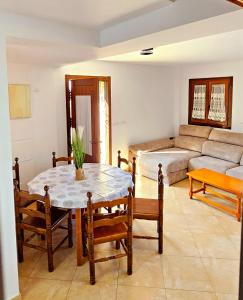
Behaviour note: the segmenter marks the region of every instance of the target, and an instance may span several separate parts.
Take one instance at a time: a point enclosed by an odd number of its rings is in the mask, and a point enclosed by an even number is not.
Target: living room
[[[14,213],[12,174],[10,170],[15,157],[19,157],[22,188],[26,189],[29,182],[38,175],[51,167],[51,154],[54,150],[57,156],[67,156],[67,132],[65,75],[111,77],[111,123],[112,149],[109,163],[117,167],[117,151],[121,150],[122,157],[128,158],[129,146],[165,138],[178,136],[180,124],[188,124],[189,90],[189,79],[233,77],[231,132],[243,133],[242,111],[243,47],[242,1],[207,0],[143,1],[99,4],[96,0],[90,4],[73,1],[73,5],[40,3],[37,9],[28,0],[20,6],[16,1],[5,1],[0,5],[1,25],[0,33],[1,89],[1,123],[2,149],[0,177],[2,199],[11,199],[1,203],[1,248],[4,294],[3,299],[15,299],[19,294],[19,277],[22,299],[81,299],[88,295],[93,299],[138,299],[155,299],[237,299],[239,281],[240,223],[233,216],[198,201],[189,202],[189,183],[187,179],[164,188],[164,251],[161,257],[157,253],[157,245],[155,241],[134,240],[134,260],[133,275],[126,279],[120,266],[112,264],[97,269],[96,286],[88,286],[89,274],[87,265],[76,267],[75,250],[69,256],[67,246],[55,263],[55,271],[49,275],[46,266],[46,256],[24,250],[27,254],[23,263],[17,264]],[[9,119],[9,108],[7,90],[8,85],[28,85],[31,102],[31,117]],[[136,193],[144,197],[157,197],[157,182],[137,174]],[[134,222],[137,230],[154,231],[155,227],[145,222],[141,227]],[[153,48],[153,55],[141,55],[140,51],[149,48]],[[86,13],[81,16],[79,8],[86,8]],[[176,269],[176,264],[183,270],[184,276]],[[157,274],[158,280],[153,281],[153,272]],[[64,267],[70,276],[64,276]],[[139,260],[144,261],[144,265],[140,265]],[[230,281],[227,274],[232,274]],[[57,293],[62,286],[62,293]]]

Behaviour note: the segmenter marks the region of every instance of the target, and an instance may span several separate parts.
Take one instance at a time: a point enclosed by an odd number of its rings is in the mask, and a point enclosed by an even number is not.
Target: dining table
[[[28,183],[28,192],[37,194],[44,195],[44,187],[45,185],[49,186],[49,192],[51,205],[60,208],[75,209],[76,229],[76,241],[77,263],[78,266],[82,265],[83,256],[82,233],[82,210],[87,207],[87,192],[92,192],[92,202],[108,201],[127,196],[129,187],[133,187],[133,183],[131,174],[117,167],[99,163],[84,163],[83,167],[85,178],[82,180],[75,180],[75,166],[72,164],[62,165],[43,171]]]

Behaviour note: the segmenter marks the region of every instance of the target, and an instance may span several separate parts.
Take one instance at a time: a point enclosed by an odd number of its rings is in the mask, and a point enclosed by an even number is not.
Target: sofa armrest
[[[174,147],[174,137],[169,137],[171,138],[165,138],[148,142],[139,144],[130,145],[129,148],[129,161],[132,161],[132,158],[135,157],[139,157],[142,153],[146,152],[150,152],[158,150],[170,148]]]

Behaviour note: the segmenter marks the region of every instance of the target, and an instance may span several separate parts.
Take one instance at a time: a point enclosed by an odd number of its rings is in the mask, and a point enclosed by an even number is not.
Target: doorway
[[[95,76],[65,75],[66,99],[66,110],[67,132],[67,142],[68,156],[71,156],[72,150],[71,146],[72,134],[72,128],[77,129],[81,127],[83,130],[83,137],[86,155],[85,160],[87,162],[93,162],[107,164],[112,164],[111,124],[111,77]]]

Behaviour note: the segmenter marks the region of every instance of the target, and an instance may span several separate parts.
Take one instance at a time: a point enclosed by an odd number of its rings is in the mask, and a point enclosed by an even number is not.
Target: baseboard
[[[21,300],[22,299],[21,294],[20,294],[16,296],[11,299],[12,300]]]

